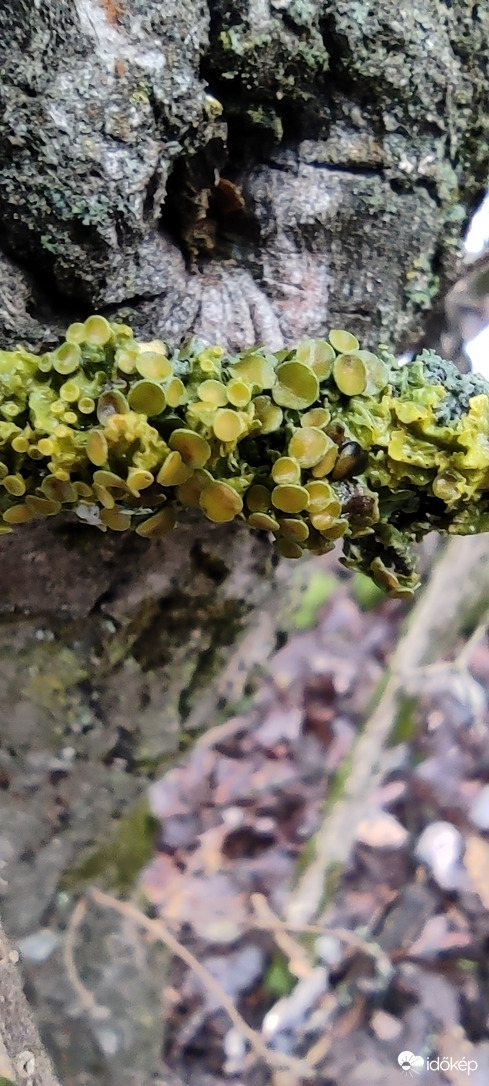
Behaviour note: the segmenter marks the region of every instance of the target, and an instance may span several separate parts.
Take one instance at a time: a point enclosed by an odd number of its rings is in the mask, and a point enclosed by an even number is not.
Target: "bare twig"
[[[331,936],[364,953],[375,960],[380,972],[388,972],[391,967],[391,962],[389,957],[376,942],[369,941],[368,935],[364,937],[355,932],[345,928],[325,926],[324,924],[302,924],[290,922],[277,917],[262,894],[253,894],[251,899],[256,918],[255,924],[263,930],[273,932],[277,942],[288,958],[288,951],[285,947],[289,947],[291,953],[305,955],[304,949],[295,939],[286,944],[279,943],[278,937],[280,933],[293,933],[299,935]],[[308,972],[312,967],[312,963],[307,956]]]
[[[305,948],[290,934],[291,929],[285,926],[273,912],[263,894],[256,893],[251,895],[251,901],[255,915],[255,926],[272,933],[276,944],[288,960],[290,973],[298,978],[304,977],[310,974],[313,967],[311,959]]]
[[[86,899],[82,898],[77,903],[71,916],[65,940],[63,955],[65,966],[69,980],[75,989],[83,1009],[89,1012],[93,1012],[96,1007],[96,1002],[92,994],[85,986],[80,979],[76,966],[74,958],[74,948],[76,933],[86,913]]]
[[[76,966],[74,955],[74,948],[76,933],[85,915],[87,906],[87,898],[82,898],[76,905],[71,916],[64,947],[63,957],[68,977],[77,994],[83,1009],[89,1013],[94,1014],[98,1009],[96,1001],[93,995],[80,979]],[[165,1066],[162,1073],[163,1077],[154,1080],[153,1086],[184,1086],[182,1079],[169,1068]]]
[[[130,917],[154,939],[163,942],[173,955],[179,958],[198,976],[204,987],[216,997],[220,1005],[228,1014],[234,1026],[248,1041],[255,1057],[262,1060],[273,1070],[282,1071],[295,1076],[293,1082],[297,1085],[297,1075],[302,1081],[316,1078],[315,1067],[319,1060],[319,1051],[324,1054],[324,1044],[316,1051],[313,1045],[310,1058],[304,1060],[273,1051],[265,1043],[260,1034],[248,1025],[225,990],[193,953],[178,940],[161,918],[148,918],[135,904],[121,901],[93,887],[88,896],[101,907],[113,909],[123,916]],[[381,969],[390,966],[388,956],[375,944],[348,929],[325,927],[319,924],[293,924],[280,919],[271,909],[263,895],[254,894],[251,899],[255,914],[255,926],[272,933],[278,945],[289,960],[293,974],[301,978],[311,972],[312,965],[308,953],[290,933],[320,935],[328,934],[373,957]],[[64,959],[68,975],[84,1009],[91,1014],[96,1008],[95,998],[79,978],[74,958],[75,936],[86,912],[87,898],[77,903],[70,922],[64,952]]]
[[[89,892],[89,898],[102,907],[113,909],[123,916],[130,917],[154,939],[163,942],[170,952],[184,962],[199,978],[205,988],[213,993],[222,1008],[226,1011],[234,1026],[248,1041],[256,1057],[264,1061],[271,1069],[276,1068],[289,1070],[301,1079],[308,1081],[316,1078],[316,1072],[306,1061],[271,1050],[265,1043],[259,1033],[251,1028],[236,1008],[233,1001],[207,969],[177,938],[169,929],[161,918],[149,918],[135,905],[129,902],[116,900],[113,896],[93,887]],[[87,991],[77,975],[76,990],[87,1007]],[[77,971],[72,957],[70,966]],[[82,915],[78,912],[77,923],[81,921]]]

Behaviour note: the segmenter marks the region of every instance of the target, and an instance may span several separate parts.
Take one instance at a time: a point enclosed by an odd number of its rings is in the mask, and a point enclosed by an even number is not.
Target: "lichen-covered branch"
[[[65,341],[53,352],[37,356],[22,349],[0,354],[0,534],[32,520],[70,510],[102,530],[134,530],[144,538],[162,538],[172,530],[182,510],[198,506],[209,520],[223,524],[244,517],[251,529],[272,533],[281,556],[298,559],[305,550],[324,554],[342,538],[345,564],[364,570],[392,594],[409,594],[417,581],[409,545],[431,530],[463,535],[485,531],[489,526],[489,386],[479,377],[459,374],[452,364],[427,351],[403,369],[383,346],[375,353],[361,349],[353,334],[333,328],[327,340],[312,339],[275,353],[259,347],[233,356],[193,338],[175,351],[162,341],[136,342],[130,328],[95,316],[69,327]]]

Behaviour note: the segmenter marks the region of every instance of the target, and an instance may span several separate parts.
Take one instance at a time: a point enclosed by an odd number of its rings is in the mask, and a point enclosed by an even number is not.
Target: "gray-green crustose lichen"
[[[23,349],[0,354],[0,534],[11,532],[15,526],[67,510],[104,531],[134,529],[142,538],[162,538],[172,530],[182,509],[198,506],[209,520],[219,523],[245,518],[251,529],[272,533],[281,556],[298,559],[305,550],[322,555],[342,539],[345,564],[368,572],[380,586],[397,595],[410,594],[417,581],[409,545],[431,530],[464,535],[489,530],[489,386],[478,376],[460,374],[452,364],[425,350],[411,365],[401,368],[382,346],[376,353],[362,349],[353,333],[332,329],[327,339],[307,339],[294,348],[273,352],[261,347],[230,355],[221,346],[208,346],[194,338],[175,350],[163,341],[137,342],[130,328],[96,315],[69,327],[64,341],[54,351],[37,356]]]

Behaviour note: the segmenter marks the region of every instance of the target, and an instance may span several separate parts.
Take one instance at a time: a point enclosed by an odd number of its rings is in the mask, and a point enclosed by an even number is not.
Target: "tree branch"
[[[385,688],[376,706],[361,732],[354,748],[347,775],[336,797],[326,804],[324,820],[313,841],[313,853],[289,899],[286,914],[287,921],[303,925],[319,914],[331,895],[341,870],[348,858],[354,843],[357,825],[374,796],[386,770],[389,752],[384,749],[395,729],[400,703],[404,693],[416,688],[416,676],[420,667],[430,664],[442,654],[454,650],[461,634],[469,626],[474,628],[488,608],[489,592],[489,540],[482,535],[479,539],[457,539],[450,542],[438,563],[422,596],[410,616],[407,628],[392,658]]]
[[[489,386],[481,377],[460,374],[455,367],[427,350],[404,369],[380,346],[376,354],[362,349],[354,334],[333,328],[327,340],[305,340],[295,348],[274,353],[260,347],[234,357],[194,339],[175,351],[159,340],[138,344],[128,326],[109,323],[102,315],[69,326],[65,341],[54,351],[39,357],[23,350],[1,353],[0,426],[0,535],[13,531],[13,527],[68,510],[105,532],[133,529],[146,540],[165,538],[171,532],[181,511],[199,507],[209,521],[222,525],[243,517],[251,529],[273,534],[280,556],[298,559],[305,550],[324,555],[342,538],[346,565],[363,570],[392,595],[410,595],[417,581],[409,545],[432,529],[463,535],[486,531],[489,525]]]

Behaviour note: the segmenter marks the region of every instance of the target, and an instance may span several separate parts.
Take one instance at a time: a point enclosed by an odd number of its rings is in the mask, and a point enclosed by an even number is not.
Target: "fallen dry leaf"
[[[485,908],[489,910],[489,843],[475,835],[470,835],[467,839],[463,863],[469,875],[474,889],[480,898]]]
[[[409,837],[408,831],[403,827],[399,821],[387,812],[379,811],[367,816],[359,822],[356,833],[356,841],[374,849],[399,849],[406,845]]]
[[[471,940],[468,933],[460,930],[451,930],[449,921],[447,916],[443,914],[438,914],[429,918],[419,938],[411,945],[408,957],[413,958],[419,958],[427,960],[433,960],[441,953],[450,949],[462,950],[470,944]]]

